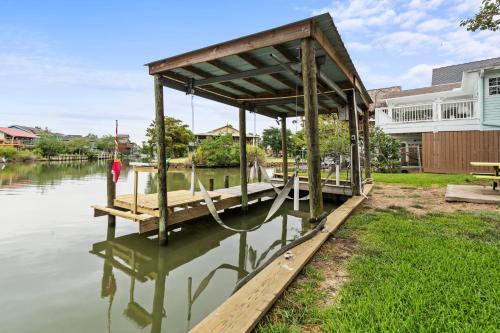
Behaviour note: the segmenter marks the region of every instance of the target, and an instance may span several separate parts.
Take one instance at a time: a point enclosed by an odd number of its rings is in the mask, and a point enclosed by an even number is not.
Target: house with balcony
[[[375,117],[375,124],[385,132],[401,139],[405,153],[402,160],[403,165],[418,162],[426,172],[469,172],[482,170],[470,166],[470,161],[500,161],[500,58],[484,60],[432,69],[432,86],[414,89],[404,90],[399,86],[372,90],[370,94],[374,101]]]
[[[18,129],[5,127],[0,127],[0,147],[5,146],[12,147],[18,149],[22,149],[26,147],[32,146],[36,139],[38,139],[38,136],[32,133],[28,133],[24,131]]]

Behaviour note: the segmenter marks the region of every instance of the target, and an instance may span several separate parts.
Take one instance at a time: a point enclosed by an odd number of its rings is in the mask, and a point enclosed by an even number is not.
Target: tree
[[[110,152],[114,150],[115,146],[115,137],[111,135],[106,135],[101,137],[96,140],[96,146],[98,150]]]
[[[196,151],[195,160],[197,164],[209,166],[234,166],[239,165],[240,160],[239,157],[240,150],[239,149],[239,144],[234,142],[231,134],[210,138],[202,140]]]
[[[278,154],[282,149],[281,130],[276,127],[271,127],[263,130],[261,146],[264,150],[268,147],[271,147],[274,156],[278,156]],[[292,139],[292,133],[288,128],[286,132],[287,140],[287,148],[288,152],[295,152],[295,145]]]
[[[83,137],[80,138],[76,137],[78,138],[73,138],[63,143],[64,151],[65,153],[74,154],[84,154],[88,152],[89,148],[89,141],[88,139]]]
[[[460,26],[465,27],[469,31],[483,30],[487,30],[496,31],[500,29],[500,0],[483,0],[480,8],[478,13],[474,17],[461,21]]]
[[[42,154],[45,157],[49,157],[54,156],[60,154],[63,150],[63,146],[62,142],[57,139],[54,135],[42,135],[40,139],[38,139],[35,145],[35,149],[39,150]]]
[[[371,163],[374,169],[380,172],[394,172],[399,171],[401,164],[401,145],[400,141],[390,135],[383,132],[379,127],[375,127],[370,132],[369,142],[372,159]]]
[[[320,115],[318,124],[319,128],[320,151],[321,157],[330,156],[338,161],[340,156],[350,156],[350,144],[348,123],[345,121],[339,120],[337,114],[332,114],[328,115]]]
[[[187,124],[183,124],[181,120],[170,117],[164,117],[165,125],[165,140],[167,157],[179,157],[186,156],[187,154],[189,143],[194,139],[194,135],[191,130],[190,131]],[[154,120],[147,129],[146,132],[146,136],[148,139],[147,143],[151,156],[156,150],[156,123]]]
[[[303,150],[304,152],[307,147],[307,143],[304,134],[304,130],[300,130],[293,134],[291,138],[294,148],[294,155],[302,156],[302,152]]]

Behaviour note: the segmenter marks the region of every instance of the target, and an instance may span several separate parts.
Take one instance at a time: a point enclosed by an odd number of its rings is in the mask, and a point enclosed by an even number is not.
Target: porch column
[[[358,119],[357,115],[355,95],[354,90],[347,90],[347,105],[348,111],[350,139],[351,151],[351,183],[352,191],[354,196],[360,195],[361,184],[359,162],[360,162],[359,149],[358,131],[357,126]]]
[[[288,179],[288,165],[287,138],[287,131],[286,120],[286,116],[281,116],[281,131],[282,151],[282,155],[283,153],[282,160],[283,181],[285,185],[286,184]]]
[[[370,178],[371,176],[371,156],[369,146],[369,111],[370,110],[366,109],[364,114],[363,121],[363,125],[364,145],[365,149],[364,152],[364,156],[365,162],[364,160],[365,168],[365,178]]]
[[[240,173],[241,195],[241,206],[243,211],[247,211],[248,207],[248,202],[247,179],[247,165],[246,142],[246,113],[244,108],[239,108],[239,117],[240,147]]]
[[[309,200],[310,210],[310,217],[314,219],[323,213],[323,203],[321,183],[321,173],[319,144],[318,121],[317,73],[314,45],[313,40],[309,38],[301,39],[302,68],[304,97],[305,119],[305,135],[307,140],[308,160],[307,158],[308,172]]]
[[[156,122],[157,150],[158,180],[158,195],[159,219],[159,226],[158,237],[160,245],[164,245],[168,244],[168,233],[166,228],[168,216],[167,203],[167,190],[166,159],[165,134],[164,109],[163,88],[158,75],[154,75],[154,82],[155,100]]]

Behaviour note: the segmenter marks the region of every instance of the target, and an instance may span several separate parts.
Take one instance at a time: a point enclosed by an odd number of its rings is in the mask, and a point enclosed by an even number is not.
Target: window
[[[496,77],[494,78],[489,78],[489,95],[500,95],[500,77]]]

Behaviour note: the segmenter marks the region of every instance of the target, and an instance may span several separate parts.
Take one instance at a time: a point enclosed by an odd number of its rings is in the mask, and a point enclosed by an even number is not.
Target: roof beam
[[[257,68],[263,67],[266,66],[264,63],[247,53],[243,54],[239,54],[238,56],[245,61],[251,65]],[[296,85],[286,77],[279,73],[273,73],[275,74],[270,74],[271,77],[277,81],[291,89],[295,90],[296,89]]]
[[[326,35],[322,32],[320,28],[315,25],[312,29],[312,36],[325,52],[328,57],[334,62],[341,71],[347,78],[351,86],[356,88],[360,94],[364,103],[367,108],[370,104],[370,97],[365,95],[364,88],[361,87],[359,79],[355,79],[355,73],[351,72],[348,68],[343,62],[338,54],[334,48],[331,44]]]
[[[148,64],[150,74],[154,74],[164,72],[169,70],[212,60],[253,50],[304,38],[311,36],[313,22],[310,18],[295,23],[276,28],[223,43],[211,46],[162,60],[156,61]]]
[[[229,74],[229,75],[238,73],[238,71],[232,67],[219,60],[213,60],[208,62],[208,63],[217,68]],[[270,93],[274,93],[276,92],[274,88],[262,82],[261,82],[255,78],[245,78],[244,80],[249,83],[262,89]],[[265,66],[260,66],[263,67],[267,67]]]
[[[256,94],[252,91],[238,85],[232,82],[221,82],[220,84],[229,88],[235,90],[239,91],[248,96],[255,96]],[[183,68],[183,69],[188,71],[201,77],[204,79],[215,77],[211,75],[211,74],[193,66],[187,66]]]
[[[239,79],[244,79],[260,75],[270,74],[280,72],[285,70],[279,64],[274,66],[269,66],[241,72],[234,72],[226,75],[216,76],[205,79],[195,81],[195,86],[201,86],[209,84],[224,82]],[[293,64],[290,64],[291,67]]]

